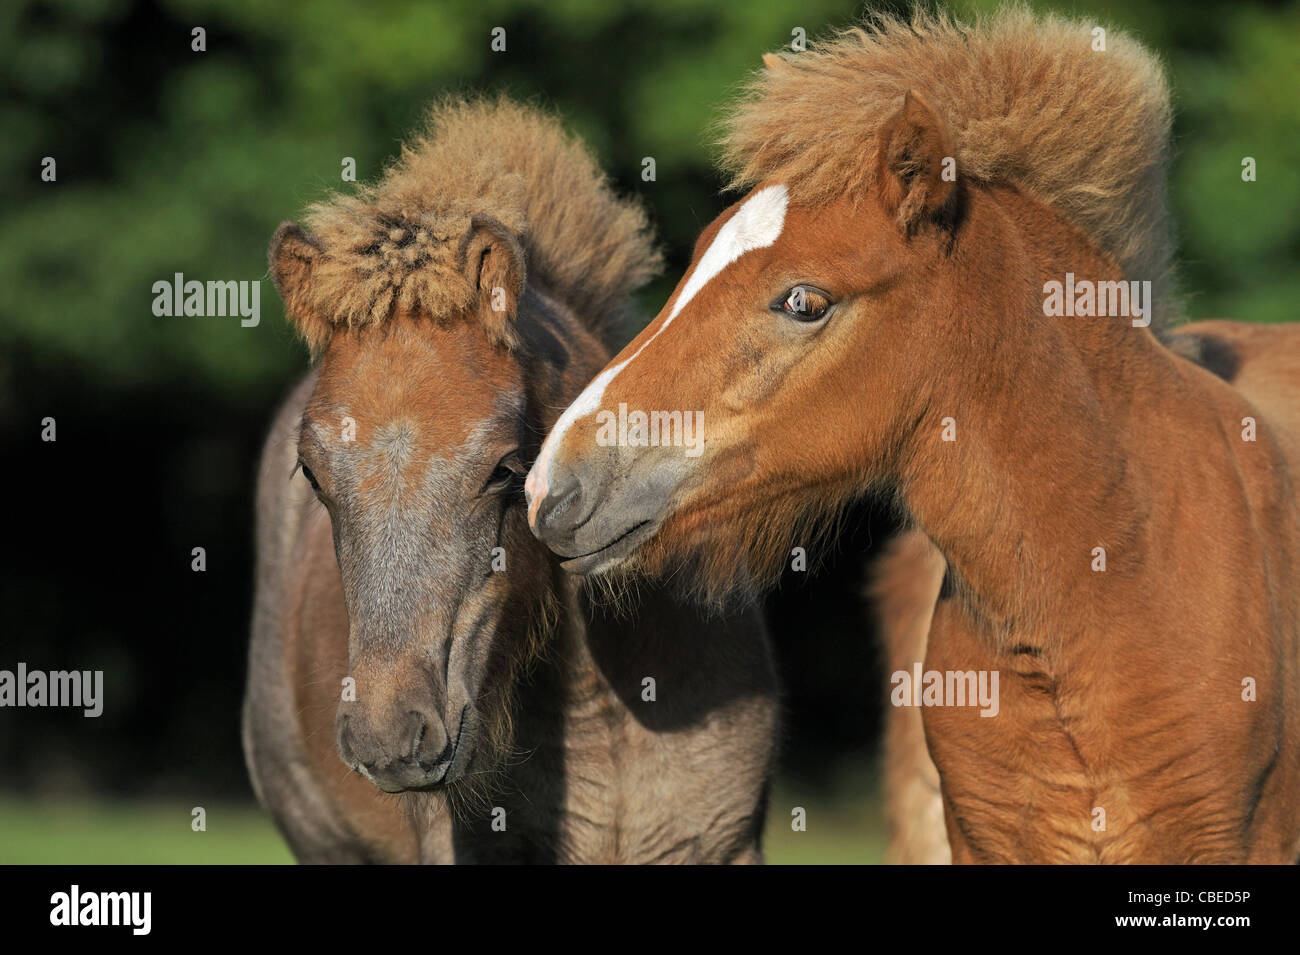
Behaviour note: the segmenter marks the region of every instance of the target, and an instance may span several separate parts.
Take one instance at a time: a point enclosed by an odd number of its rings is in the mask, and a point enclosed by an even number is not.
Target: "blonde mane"
[[[965,25],[943,15],[918,14],[909,21],[881,15],[801,53],[785,56],[755,77],[723,122],[722,161],[735,188],[748,188],[764,180],[784,181],[793,200],[815,205],[842,197],[864,195],[872,185],[878,130],[899,108],[909,89],[921,94],[943,117],[955,138],[957,176],[988,183],[1009,182],[1026,188],[1064,214],[1118,261],[1129,279],[1151,281],[1155,307],[1154,327],[1166,328],[1178,308],[1171,295],[1174,239],[1167,211],[1166,183],[1170,152],[1171,104],[1163,68],[1155,55],[1119,31],[1105,29],[1104,52],[1094,50],[1096,24],[1038,15],[1016,5]]]
[[[637,202],[618,198],[590,154],[549,114],[505,99],[448,98],[430,106],[427,127],[375,183],[312,205],[303,220],[320,254],[313,268],[309,302],[293,317],[314,350],[323,345],[335,328],[381,324],[399,309],[417,310],[442,320],[454,314],[474,315],[475,292],[458,259],[473,216],[490,215],[517,237],[526,254],[528,282],[539,281],[597,331],[625,307],[630,294],[659,272],[662,263],[644,212]]]

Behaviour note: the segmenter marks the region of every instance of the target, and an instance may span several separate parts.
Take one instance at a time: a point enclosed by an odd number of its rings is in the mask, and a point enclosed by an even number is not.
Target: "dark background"
[[[643,297],[644,314],[653,315],[684,268],[696,234],[726,203],[712,168],[709,127],[738,83],[799,26],[811,37],[850,23],[863,7],[834,0],[747,3],[652,0],[602,4],[522,0],[413,4],[63,1],[6,3],[0,30],[0,208],[0,427],[6,508],[0,575],[0,668],[103,669],[107,706],[98,720],[52,709],[0,711],[0,790],[18,807],[54,797],[249,798],[237,733],[252,583],[251,498],[256,457],[270,413],[308,362],[286,326],[265,268],[265,246],[276,225],[340,183],[341,157],[356,157],[358,179],[374,178],[433,97],[451,89],[499,89],[553,106],[589,142],[622,191],[642,197],[668,255],[668,272]],[[1189,314],[1273,321],[1296,317],[1300,240],[1300,11],[1295,4],[1143,1],[1123,4],[1077,3],[1064,12],[1129,29],[1166,55],[1177,100],[1177,158],[1171,174]],[[783,775],[805,790],[834,787],[847,766],[871,767],[884,693],[862,592],[867,553],[890,533],[887,520],[863,507],[813,580],[795,574],[769,602],[790,702]],[[197,279],[263,280],[260,327],[242,329],[237,318],[172,319],[153,317],[151,285],[178,271]],[[1259,182],[1241,183],[1241,157],[1257,158]],[[57,183],[39,181],[44,156],[57,159]],[[490,52],[490,30],[507,29],[507,52]],[[207,572],[189,570],[194,546],[207,548]],[[656,157],[657,182],[640,181],[643,156]],[[57,419],[57,443],[39,440],[46,415]],[[205,53],[190,49],[195,25],[207,29]],[[958,3],[958,13],[992,6]]]

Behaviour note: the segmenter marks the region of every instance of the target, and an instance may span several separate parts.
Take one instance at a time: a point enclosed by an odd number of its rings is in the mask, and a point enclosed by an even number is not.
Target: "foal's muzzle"
[[[461,713],[460,724],[449,735],[441,718],[427,708],[411,707],[382,722],[375,721],[363,709],[355,708],[341,711],[337,721],[337,743],[340,754],[346,763],[385,792],[394,793],[413,790],[428,790],[452,783],[463,771],[469,750],[465,722],[467,707]]]
[[[660,466],[659,462],[616,454],[611,448],[593,460],[568,463],[557,458],[550,461],[544,481],[531,472],[525,490],[529,503],[529,522],[532,533],[562,559],[562,567],[571,573],[592,574],[610,570],[630,557],[657,529],[669,510],[669,499],[682,478],[676,468]]]

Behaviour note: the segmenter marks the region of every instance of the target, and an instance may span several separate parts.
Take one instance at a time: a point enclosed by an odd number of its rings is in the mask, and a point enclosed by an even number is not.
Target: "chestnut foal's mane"
[[[625,308],[629,295],[660,271],[661,263],[645,213],[637,202],[619,198],[586,148],[567,134],[558,120],[545,112],[504,99],[469,99],[453,97],[432,104],[426,128],[375,183],[359,187],[353,195],[336,195],[309,208],[302,219],[320,253],[313,268],[310,296],[292,317],[314,354],[320,352],[335,329],[383,324],[400,311],[417,312],[441,320],[472,315],[477,291],[463,272],[463,242],[474,216],[488,216],[500,222],[525,250],[529,281],[538,280],[598,332]]]
[[[917,14],[909,21],[882,15],[800,53],[768,58],[769,68],[756,75],[722,121],[722,164],[735,188],[749,188],[764,180],[785,183],[792,202],[815,206],[847,196],[857,200],[871,194],[880,131],[910,90],[921,95],[947,124],[955,142],[957,177],[982,182],[1007,182],[1022,186],[1061,212],[1112,256],[1131,280],[1151,280],[1155,309],[1152,330],[1164,330],[1176,315],[1171,272],[1175,245],[1167,209],[1166,183],[1170,152],[1171,103],[1159,58],[1120,31],[1105,29],[1105,52],[1093,51],[1095,24],[1038,15],[1015,5],[966,25],[944,15]]]

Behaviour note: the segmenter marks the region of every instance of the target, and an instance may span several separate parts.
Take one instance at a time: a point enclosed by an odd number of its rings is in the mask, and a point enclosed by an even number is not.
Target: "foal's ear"
[[[295,222],[285,221],[278,227],[271,240],[268,255],[269,270],[275,286],[285,304],[286,312],[296,322],[304,321],[312,270],[321,250],[315,241]]]
[[[461,242],[460,251],[461,262],[467,279],[476,290],[478,298],[477,306],[483,323],[494,336],[508,344],[514,343],[513,325],[524,288],[526,275],[525,254],[519,239],[512,230],[490,215],[478,214],[472,217],[470,227]]]
[[[906,232],[911,233],[925,220],[937,218],[954,198],[956,190],[956,172],[954,148],[945,122],[923,97],[909,90],[899,111],[882,125],[876,175],[882,204]]]
[[[788,62],[782,57],[773,52],[767,52],[762,55],[762,61],[769,75],[773,75],[791,70],[792,68]]]

